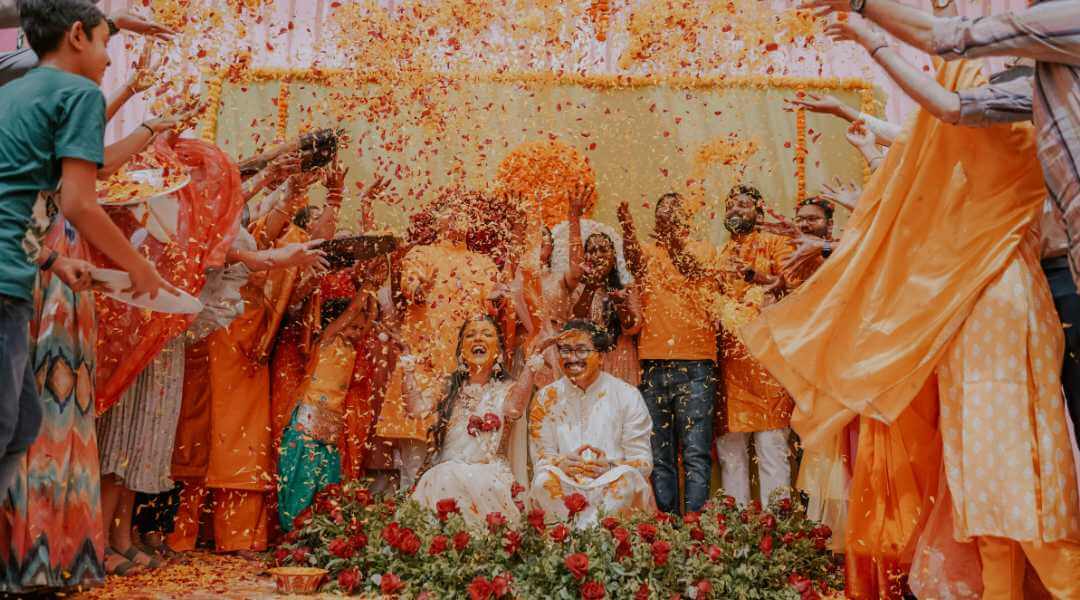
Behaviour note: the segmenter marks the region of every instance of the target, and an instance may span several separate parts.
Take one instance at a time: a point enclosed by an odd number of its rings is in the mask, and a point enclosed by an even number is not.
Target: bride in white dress
[[[467,523],[473,526],[483,526],[488,513],[500,513],[512,523],[519,522],[520,514],[512,495],[514,476],[511,470],[508,447],[513,425],[522,416],[533,389],[533,372],[544,364],[535,354],[517,382],[510,379],[505,367],[505,354],[498,328],[492,318],[484,316],[468,320],[461,329],[457,347],[458,367],[449,379],[446,395],[436,403],[434,399],[424,397],[413,383],[409,356],[403,357],[410,412],[419,416],[435,411],[438,416],[429,436],[430,446],[428,460],[411,498],[435,511],[440,500],[454,499]]]

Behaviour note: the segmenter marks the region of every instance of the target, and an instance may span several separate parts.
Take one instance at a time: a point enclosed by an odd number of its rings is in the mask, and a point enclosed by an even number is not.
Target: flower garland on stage
[[[500,513],[487,514],[485,529],[468,529],[455,499],[443,499],[433,512],[410,501],[378,500],[356,482],[327,487],[317,495],[312,507],[296,518],[293,530],[273,555],[278,565],[323,568],[330,576],[322,591],[349,594],[380,594],[420,599],[468,597],[474,599],[559,597],[602,598],[717,598],[760,597],[808,600],[836,595],[842,588],[842,560],[828,549],[830,528],[808,520],[802,507],[790,499],[779,499],[764,510],[757,501],[739,508],[732,497],[717,497],[701,513],[679,518],[662,513],[604,517],[598,525],[580,528],[571,523],[551,523],[539,508],[523,514],[524,522],[514,526]],[[571,520],[589,504],[579,493],[563,498]],[[512,494],[520,496],[523,488],[516,486]]]

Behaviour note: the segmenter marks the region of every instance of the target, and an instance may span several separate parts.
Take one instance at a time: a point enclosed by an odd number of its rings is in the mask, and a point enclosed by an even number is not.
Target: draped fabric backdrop
[[[250,34],[260,42],[273,41],[273,50],[262,52],[256,57],[256,66],[308,67],[323,42],[323,31],[331,0],[275,0],[273,17],[263,23],[251,25]],[[887,100],[885,115],[890,121],[899,122],[913,109],[913,102],[874,65],[862,51],[842,43],[825,58],[825,67],[822,73],[801,73],[808,76],[843,77],[865,77],[883,89]],[[125,33],[123,42],[115,41],[109,47],[114,64],[105,77],[104,88],[109,91],[123,84],[130,72],[129,65],[132,60],[125,45],[131,45]],[[1027,6],[1026,0],[956,0],[960,14],[970,16],[993,14]],[[109,139],[113,139],[147,117],[147,103],[136,100],[130,102],[109,127]],[[921,67],[929,68],[929,59],[925,54],[905,46],[903,52],[905,57]],[[13,30],[0,30],[0,51],[14,49],[17,37]],[[597,56],[611,58],[616,40],[612,39],[607,43],[596,42],[593,51]],[[104,0],[98,4],[107,12],[131,4],[130,0]],[[904,0],[904,3],[929,10],[929,0]],[[773,4],[780,6],[796,5],[796,0],[784,0]],[[394,5],[396,0],[383,0],[383,4]],[[287,23],[294,23],[290,30]]]

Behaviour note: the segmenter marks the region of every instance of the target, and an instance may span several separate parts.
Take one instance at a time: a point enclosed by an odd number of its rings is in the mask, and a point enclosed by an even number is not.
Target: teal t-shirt
[[[33,208],[39,192],[56,190],[61,178],[61,158],[78,158],[102,166],[104,155],[105,99],[99,87],[89,79],[51,67],[37,67],[22,77],[0,87],[0,295],[31,300],[37,267],[28,257],[23,244],[31,219]]]

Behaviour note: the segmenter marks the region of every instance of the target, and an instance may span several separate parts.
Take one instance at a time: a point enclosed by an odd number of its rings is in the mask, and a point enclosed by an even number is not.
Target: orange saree
[[[913,545],[927,516],[928,498],[936,493],[941,447],[937,432],[937,387],[933,376],[982,293],[1008,265],[1037,218],[1045,191],[1035,156],[1034,136],[1029,123],[974,129],[952,126],[919,110],[866,187],[839,248],[812,279],[742,330],[748,349],[795,398],[792,426],[808,448],[826,448],[855,417],[860,416],[860,433],[847,522],[848,582],[850,597],[899,597]],[[941,65],[937,81],[950,90],[978,86],[983,80],[975,63],[958,61]]]

